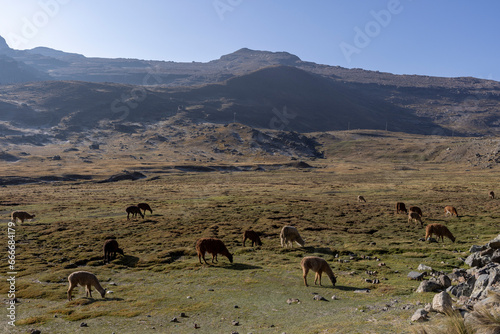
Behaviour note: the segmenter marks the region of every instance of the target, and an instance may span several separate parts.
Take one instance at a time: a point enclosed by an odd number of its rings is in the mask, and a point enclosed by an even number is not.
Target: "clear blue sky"
[[[90,57],[118,57],[174,61],[209,61],[244,47],[258,50],[287,51],[306,61],[352,68],[360,68],[400,74],[420,74],[436,76],[472,76],[500,81],[500,18],[500,0],[475,1],[469,0],[249,0],[7,0],[0,0],[0,33],[14,49],[24,49],[45,46],[64,51],[80,53]]]

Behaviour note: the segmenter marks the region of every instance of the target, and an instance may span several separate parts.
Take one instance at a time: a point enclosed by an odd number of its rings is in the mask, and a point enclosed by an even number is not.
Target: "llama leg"
[[[68,299],[70,301],[72,300],[71,293],[74,287],[71,283],[70,283],[67,293]]]
[[[92,298],[91,291],[91,285],[87,285],[86,288],[87,293],[87,297],[91,296],[89,297]]]
[[[304,268],[303,271],[303,277],[305,286],[308,287],[306,276],[307,276],[309,270],[308,268]]]

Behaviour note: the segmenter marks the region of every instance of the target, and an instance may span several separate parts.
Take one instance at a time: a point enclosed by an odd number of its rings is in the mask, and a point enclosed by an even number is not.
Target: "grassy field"
[[[147,179],[106,183],[92,181],[40,183],[2,187],[1,208],[2,243],[7,245],[7,225],[11,210],[24,210],[36,214],[36,219],[16,225],[16,328],[2,322],[2,332],[25,333],[33,327],[47,333],[229,333],[408,333],[414,328],[409,319],[419,305],[432,301],[433,293],[419,294],[414,292],[420,282],[408,280],[407,274],[421,263],[446,272],[462,266],[471,244],[484,244],[497,235],[500,212],[497,200],[490,200],[487,195],[499,178],[496,169],[476,169],[457,163],[434,162],[429,158],[441,155],[439,149],[413,150],[401,150],[383,158],[374,153],[370,159],[342,152],[360,152],[359,142],[326,146],[328,158],[309,162],[314,169],[285,168],[261,171],[189,173],[163,169],[160,161],[151,162],[102,159],[96,164],[82,167],[68,159],[38,164],[35,154],[18,169],[22,175],[42,175],[59,170],[107,175],[124,168],[148,170]],[[405,214],[395,215],[395,203],[399,201],[422,208],[424,224],[439,222],[445,224],[457,238],[457,242],[423,243],[424,229],[408,222]],[[94,272],[105,288],[112,291],[103,300],[95,290],[94,299],[86,298],[83,288],[74,289],[71,303],[66,300],[67,276],[78,269]],[[337,277],[337,285],[333,288],[325,276],[321,287],[313,285],[313,273],[308,274],[309,288],[303,285],[300,259],[310,255],[321,256],[328,261]],[[222,255],[216,265],[199,264],[194,245],[199,237],[221,238],[234,255],[233,265]],[[278,234],[284,225],[296,225],[306,242],[305,247],[281,248]],[[125,252],[109,264],[102,262],[102,245],[107,237],[116,237]],[[147,201],[155,211],[144,218],[126,220],[125,207]],[[263,247],[242,247],[243,232],[246,228],[262,232]],[[444,217],[444,205],[455,205],[461,218]],[[14,175],[17,166],[3,162],[3,175]],[[8,270],[6,254],[1,279],[5,282]],[[8,286],[2,283],[0,292],[7,300]],[[322,295],[327,301],[313,301],[314,293]],[[357,195],[363,195],[368,202],[357,203]],[[298,298],[300,303],[287,304],[288,298]],[[366,279],[380,279],[380,284],[367,283]],[[84,321],[89,327],[79,327]]]

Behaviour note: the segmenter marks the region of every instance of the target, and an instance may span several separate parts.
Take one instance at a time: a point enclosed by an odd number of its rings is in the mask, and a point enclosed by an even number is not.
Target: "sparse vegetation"
[[[172,167],[183,153],[174,154],[169,148],[141,151],[142,160],[125,159],[118,143],[110,140],[103,151],[96,153],[95,163],[81,166],[70,154],[87,154],[85,150],[61,152],[65,147],[20,147],[13,149],[28,152],[30,158],[0,166],[2,174],[35,177],[76,173],[93,177],[86,179],[3,186],[1,206],[2,224],[5,228],[12,210],[25,210],[36,214],[36,219],[17,225],[17,325],[13,332],[22,333],[35,326],[44,332],[65,333],[72,328],[77,331],[82,320],[88,324],[87,332],[160,332],[192,333],[195,323],[200,326],[199,333],[232,332],[232,320],[239,321],[239,332],[376,333],[411,333],[408,323],[418,303],[431,302],[432,293],[416,294],[417,283],[405,277],[421,263],[446,272],[461,267],[471,245],[486,243],[498,234],[499,207],[488,195],[496,176],[491,170],[471,166],[468,162],[408,161],[404,164],[370,156],[379,144],[386,142],[396,151],[401,140],[417,142],[422,138],[399,136],[380,137],[353,151],[334,154],[335,141],[354,133],[335,133],[325,158],[307,161],[313,168],[289,167],[289,158],[281,156],[268,157],[274,167],[265,169],[266,156],[238,156],[239,163],[230,155],[217,155],[221,166],[264,166],[264,170],[236,169],[206,172],[186,172]],[[417,240],[425,236],[424,229],[408,223],[406,215],[395,215],[394,206],[399,201],[422,208],[424,223],[443,223],[457,238],[455,243],[428,243]],[[85,299],[83,287],[73,291],[74,301],[66,302],[67,276],[75,270],[87,270],[96,274],[104,287],[111,291],[106,298]],[[300,262],[304,256],[318,256],[327,260],[337,278],[336,286],[304,286]],[[234,255],[233,265],[224,258],[215,265],[199,265],[194,243],[201,237],[215,237],[223,240]],[[306,243],[305,248],[281,249],[279,234],[284,225],[297,226]],[[109,236],[118,239],[125,253],[106,265],[102,258],[102,244]],[[125,207],[142,201],[148,202],[155,210],[146,217],[127,219]],[[147,177],[143,179],[98,183],[125,169],[142,171]],[[258,247],[242,247],[242,233],[248,229],[259,231],[263,245]],[[452,204],[459,210],[461,217],[444,217],[443,206]],[[61,154],[61,161],[46,160],[55,149]],[[312,292],[323,295],[329,302],[314,302]],[[453,145],[452,139],[439,138],[440,145]],[[119,139],[137,154],[133,142]],[[286,304],[289,298],[299,298],[300,304]],[[206,167],[208,162],[196,161],[190,165]],[[357,194],[363,194],[368,202],[357,202]],[[365,280],[379,278],[378,285]],[[0,292],[6,294],[6,285],[1,285]],[[369,294],[355,291],[369,288]],[[401,150],[397,155],[414,154]],[[169,322],[175,316],[179,322]]]

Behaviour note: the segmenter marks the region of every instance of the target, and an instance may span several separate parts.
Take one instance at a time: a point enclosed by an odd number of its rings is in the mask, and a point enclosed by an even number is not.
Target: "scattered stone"
[[[384,262],[382,262],[377,265],[380,267],[386,266],[386,263]]]
[[[333,300],[339,300],[339,298],[335,295],[334,295],[330,298]]]
[[[428,320],[428,313],[425,309],[421,308],[415,312],[411,318],[411,321],[414,322],[423,322]]]
[[[370,291],[371,290],[367,288],[365,289],[360,289],[354,290],[354,293],[369,293]]]
[[[434,238],[430,237],[426,240],[430,243],[437,243],[438,241]]]
[[[201,327],[199,325],[195,323],[194,326],[195,329],[199,329]]]
[[[327,301],[327,299],[317,294],[313,297],[313,300],[320,301]]]
[[[444,291],[435,295],[432,302],[432,308],[438,312],[446,314],[451,312],[453,310],[452,307],[452,300],[449,294],[445,291]]]
[[[173,322],[178,323],[179,322],[177,318],[175,317],[171,319],[170,322]]]
[[[371,283],[370,284],[374,282],[370,279],[365,279],[366,284],[367,283]]]
[[[286,300],[288,301],[287,302],[290,306],[290,304],[295,303],[299,304],[300,302],[300,300],[295,298],[290,298]]]
[[[41,334],[41,331],[40,330],[32,329],[30,330],[30,334]]]
[[[213,289],[209,289],[207,290],[213,292],[215,290]]]
[[[185,297],[188,299],[192,299],[192,297],[190,296]]]
[[[379,279],[374,279],[373,282],[373,284],[380,284],[380,283]]]
[[[234,326],[239,326],[239,322],[234,320],[232,322],[233,327]]]
[[[422,280],[424,276],[424,274],[419,272],[413,271],[412,271],[406,276],[409,278],[413,280]]]
[[[240,307],[237,305],[235,305],[234,308],[237,309]]]
[[[185,313],[183,311],[181,314],[180,312],[180,317],[184,317],[182,318],[187,317]]]
[[[80,327],[88,327],[87,323],[82,322],[80,325]]]

